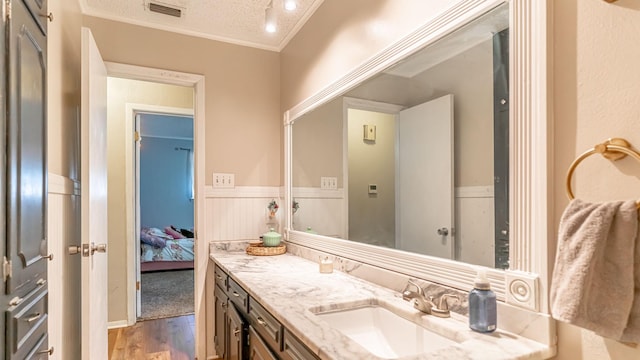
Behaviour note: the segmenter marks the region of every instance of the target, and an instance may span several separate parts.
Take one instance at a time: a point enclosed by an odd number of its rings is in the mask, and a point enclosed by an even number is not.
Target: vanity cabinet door
[[[245,359],[245,323],[244,321],[234,306],[228,306],[226,324],[226,328],[228,339],[228,347],[226,351],[227,357],[224,359],[231,360],[241,360]]]
[[[283,350],[281,354],[281,360],[315,360],[319,359],[316,355],[307,348],[302,342],[292,335],[285,329],[284,337]]]
[[[249,328],[249,360],[278,360],[278,358],[272,354],[268,347],[251,325]]]
[[[215,308],[214,344],[217,355],[221,359],[228,359],[226,350],[227,346],[227,334],[226,329],[228,301],[228,298],[225,292],[217,286],[215,286],[214,296]]]

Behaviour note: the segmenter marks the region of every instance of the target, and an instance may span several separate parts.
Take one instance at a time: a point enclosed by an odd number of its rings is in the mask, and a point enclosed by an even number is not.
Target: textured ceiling
[[[313,13],[321,4],[324,0],[297,0],[297,9],[293,11],[284,11],[283,0],[273,0],[273,8],[276,14],[278,30],[274,33],[268,33],[264,30],[265,12],[269,0],[162,0],[153,2],[172,7],[179,7],[182,11],[182,17],[178,18],[148,11],[150,0],[80,0],[84,14],[119,21],[175,32],[274,51],[280,51],[304,24]]]

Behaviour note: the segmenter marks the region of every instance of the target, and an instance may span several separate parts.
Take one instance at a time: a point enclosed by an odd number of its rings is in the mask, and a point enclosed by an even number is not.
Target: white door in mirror
[[[399,205],[396,210],[403,212],[395,218],[399,219],[397,230],[398,249],[452,259],[454,254],[453,237],[438,230],[444,228],[448,229],[453,228],[454,213],[453,162],[453,95],[449,94],[402,111],[399,120],[398,165]]]

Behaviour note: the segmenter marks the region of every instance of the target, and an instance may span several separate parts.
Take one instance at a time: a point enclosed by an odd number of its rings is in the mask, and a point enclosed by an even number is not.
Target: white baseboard
[[[120,320],[118,321],[113,321],[108,323],[108,328],[109,330],[113,329],[122,328],[130,326],[127,320]]]

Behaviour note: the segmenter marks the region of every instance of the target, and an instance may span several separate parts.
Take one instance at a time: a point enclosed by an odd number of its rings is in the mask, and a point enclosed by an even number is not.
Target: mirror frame
[[[550,16],[548,0],[461,0],[407,36],[401,39],[320,91],[284,113],[285,147],[285,204],[292,204],[292,152],[292,124],[300,117],[348,91],[409,55],[436,41],[474,19],[501,4],[509,3],[510,33],[510,119],[510,207],[510,270],[488,269],[488,275],[498,298],[509,304],[537,312],[549,313],[547,297],[549,278],[548,240],[554,236],[551,210],[553,190],[550,178],[552,147],[552,118],[548,86],[548,39],[551,33],[548,28]],[[465,263],[323,236],[292,230],[292,206],[286,206],[285,237],[289,242],[396,272],[464,290],[472,288],[477,266]]]

